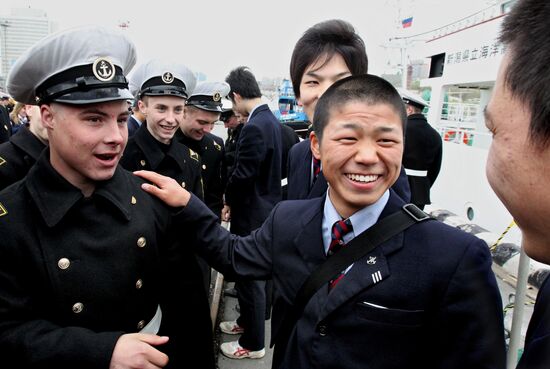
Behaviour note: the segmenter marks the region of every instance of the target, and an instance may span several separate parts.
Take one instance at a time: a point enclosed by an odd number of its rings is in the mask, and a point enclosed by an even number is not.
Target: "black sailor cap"
[[[19,102],[38,105],[55,101],[70,104],[86,104],[118,100],[132,99],[125,76],[136,62],[136,52],[134,44],[119,31],[112,30],[98,26],[86,26],[64,30],[53,34],[41,40],[21,55],[14,65],[8,77],[7,88],[10,94]]]

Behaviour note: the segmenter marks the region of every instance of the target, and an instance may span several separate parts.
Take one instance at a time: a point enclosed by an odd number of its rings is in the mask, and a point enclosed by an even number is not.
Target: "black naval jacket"
[[[151,135],[146,126],[146,124],[142,124],[135,134],[129,140],[123,156],[120,163],[124,168],[130,171],[141,170],[150,170],[175,179],[178,183],[201,199],[204,197],[203,188],[201,180],[200,159],[198,155],[176,140],[172,140],[171,145],[164,145],[165,153],[161,147],[161,144]]]
[[[417,205],[421,205],[430,204],[430,189],[439,174],[442,160],[442,141],[438,132],[428,123],[423,114],[413,114],[408,117],[406,128],[404,152],[402,164],[405,170],[409,169],[423,171],[427,171],[427,176],[414,176],[408,175],[411,195],[411,202]]]
[[[46,145],[41,141],[25,126],[19,129],[17,133],[10,137],[10,141],[0,144],[0,191],[9,185],[23,178],[28,172],[31,167],[36,161]]]
[[[196,328],[193,345],[187,347],[197,353],[203,353],[202,356],[211,355],[212,342],[211,323],[207,298],[209,291],[211,270],[207,262],[194,256],[187,258],[176,257],[172,266],[166,265],[165,270],[167,277],[162,286],[167,290],[168,305],[172,308],[173,314],[189,318],[192,322],[180,329],[188,329],[192,326]],[[145,124],[142,124],[128,143],[120,164],[126,169],[132,171],[140,169],[151,170],[163,175],[173,178],[185,188],[201,199],[204,198],[199,155],[173,138],[169,146],[158,142],[150,133]],[[176,250],[181,242],[181,237],[174,241],[172,248]],[[182,302],[181,298],[184,294],[191,302]],[[173,291],[180,291],[179,295]],[[173,255],[179,255],[175,251]]]
[[[187,248],[167,250],[174,236],[176,215],[157,199],[145,193],[140,187],[142,180],[118,166],[112,179],[98,183],[94,193],[87,198],[54,170],[49,161],[48,148],[30,171],[25,179],[0,192],[0,317],[0,355],[3,367],[26,369],[46,368],[67,369],[108,368],[116,342],[122,334],[137,332],[153,317],[159,304],[163,311],[162,323],[158,335],[170,335],[170,342],[158,348],[169,355],[171,361],[166,368],[183,368],[188,360],[188,335],[179,334],[189,325],[188,317],[172,313],[162,282],[167,276],[165,265],[172,265],[177,258],[188,260],[183,254]],[[201,367],[214,368],[213,355],[201,361]]]
[[[198,141],[188,137],[179,129],[175,135],[175,139],[199,154],[201,162],[202,176],[204,188],[204,203],[220,218],[222,207],[223,209],[223,197],[226,181],[224,170],[225,152],[224,146],[219,144],[214,138],[213,134],[207,133],[202,139]]]

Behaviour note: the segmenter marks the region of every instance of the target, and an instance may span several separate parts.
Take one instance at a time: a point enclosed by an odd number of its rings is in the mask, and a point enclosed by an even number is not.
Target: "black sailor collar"
[[[49,159],[50,155],[49,148],[46,148],[36,163],[29,172],[25,184],[32,198],[36,204],[43,218],[48,226],[52,227],[59,223],[63,217],[67,214],[74,205],[84,198],[81,190],[71,184],[56,171],[52,166]],[[95,190],[92,196],[101,196],[114,206],[127,221],[131,220],[130,205],[131,203],[128,194],[128,189],[130,188],[129,173],[125,172],[119,165],[115,171],[113,177],[105,181],[97,182]]]
[[[142,124],[135,134],[134,139],[136,143],[142,151],[147,161],[150,165],[151,170],[157,170],[160,165],[166,156],[173,157],[181,170],[184,170],[184,158],[185,160],[184,152],[185,148],[181,147],[181,145],[177,145],[177,142],[173,137],[166,153],[163,152],[155,138],[151,134],[147,128],[146,124]]]
[[[25,126],[22,126],[16,134],[11,137],[11,141],[13,145],[19,148],[31,157],[32,159],[37,160],[41,153],[44,149],[47,146],[41,141]]]
[[[205,142],[206,135],[205,134],[201,140],[195,140],[185,135],[181,129],[179,129],[176,133],[174,137],[180,144],[184,145],[190,149],[194,151],[200,155],[203,155],[204,149],[203,151],[203,147]]]

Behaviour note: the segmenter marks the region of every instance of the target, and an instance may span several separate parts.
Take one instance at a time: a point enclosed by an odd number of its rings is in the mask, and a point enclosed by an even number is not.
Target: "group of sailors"
[[[0,353],[6,368],[216,368],[208,301],[210,266],[236,282],[240,311],[238,320],[219,323],[223,332],[240,336],[237,340],[220,344],[221,353],[233,359],[257,359],[265,356],[264,321],[272,310],[272,341],[275,345],[273,368],[504,368],[506,360],[501,299],[485,242],[434,220],[422,211],[441,164],[441,139],[420,114],[426,103],[410,93],[400,93],[384,79],[369,74],[364,42],[347,21],[331,20],[312,25],[296,43],[289,69],[295,94],[313,124],[308,139],[300,142],[285,130],[266,105],[253,73],[246,67],[233,68],[224,81],[197,83],[193,73],[183,63],[151,60],[139,65],[127,79],[137,59],[134,44],[120,33],[92,25],[55,33],[38,42],[18,59],[8,76],[8,93],[32,111],[29,124],[0,147],[0,177],[4,188],[0,194]],[[547,313],[539,306],[519,368],[537,369],[549,366]],[[521,0],[509,19],[518,19],[532,6],[549,16],[550,7],[541,0]],[[208,131],[220,118],[232,129],[225,143]],[[299,201],[283,201],[282,178],[289,176],[286,198]],[[221,220],[231,221],[230,232],[220,225]],[[236,147],[230,156],[225,151],[228,146]],[[44,132],[32,128],[34,120]],[[232,109],[223,106],[228,98]]]

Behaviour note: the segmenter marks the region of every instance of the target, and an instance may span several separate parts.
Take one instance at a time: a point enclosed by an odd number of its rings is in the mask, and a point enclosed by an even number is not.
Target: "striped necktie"
[[[311,184],[313,186],[321,170],[321,161],[318,159],[314,157],[312,157],[313,167],[313,176]]]
[[[332,227],[331,234],[331,242],[328,249],[327,256],[329,257],[333,255],[340,250],[346,245],[343,239],[345,235],[352,231],[353,229],[350,219],[340,220],[334,223]],[[343,270],[329,282],[329,291],[342,279],[345,274]]]

